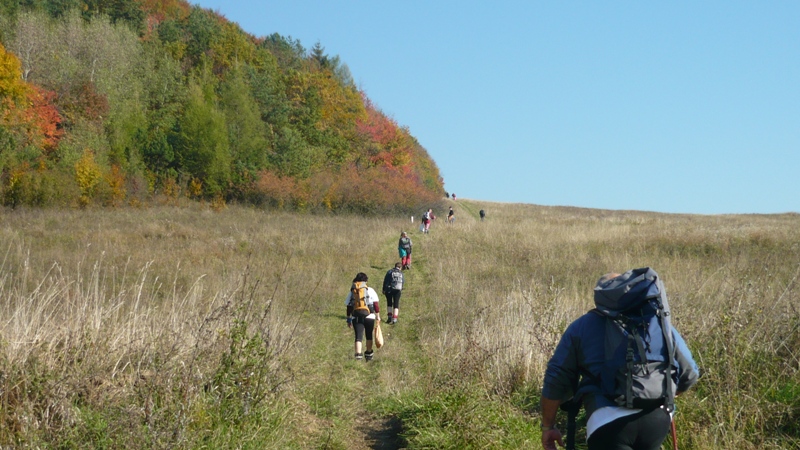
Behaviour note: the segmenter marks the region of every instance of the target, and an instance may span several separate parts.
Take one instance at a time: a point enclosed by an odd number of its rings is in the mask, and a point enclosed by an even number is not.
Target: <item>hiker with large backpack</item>
[[[402,270],[402,265],[399,261],[394,267],[387,272],[384,278],[382,291],[387,299],[387,303],[388,323],[396,324],[398,319],[400,298],[402,293],[404,278]]]
[[[401,264],[403,271],[411,268],[412,241],[404,230],[401,234],[398,244],[398,252],[401,259]]]
[[[364,273],[360,272],[355,277],[349,294],[346,299],[347,323],[348,327],[353,329],[355,334],[355,358],[358,360],[364,358],[368,361],[372,360],[374,354],[373,347],[373,335],[376,322],[380,322],[379,309],[379,299],[378,295],[373,288],[367,286],[368,276]],[[362,354],[362,343],[366,335],[366,351]]]
[[[574,321],[566,330],[547,366],[541,398],[542,420],[542,445],[545,450],[556,450],[556,443],[564,446],[562,432],[555,426],[558,408],[569,404],[568,447],[574,448],[574,419],[581,404],[586,408],[588,449],[658,450],[670,431],[675,405],[675,396],[687,390],[699,380],[699,371],[683,338],[672,326],[668,302],[662,279],[650,268],[632,269],[624,274],[607,274],[599,279],[594,290],[595,308]]]

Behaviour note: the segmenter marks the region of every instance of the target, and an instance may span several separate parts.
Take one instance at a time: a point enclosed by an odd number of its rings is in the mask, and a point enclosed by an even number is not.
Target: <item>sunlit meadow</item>
[[[592,307],[591,288],[601,274],[650,265],[664,278],[674,314],[673,323],[681,330],[704,373],[698,387],[678,399],[677,425],[681,449],[799,448],[800,444],[800,323],[798,281],[800,274],[800,215],[691,216],[461,201],[432,205],[441,217],[449,204],[457,211],[454,225],[437,219],[428,235],[421,234],[409,217],[293,214],[232,206],[214,210],[202,205],[122,210],[1,210],[0,224],[0,446],[59,448],[538,448],[538,396],[545,364],[566,324]],[[407,272],[398,325],[383,325],[387,343],[369,364],[352,360],[352,334],[344,323],[344,299],[355,272],[365,271],[376,289],[397,258],[396,245],[401,230],[409,231],[414,243],[413,268]],[[478,220],[479,208],[487,211],[486,221]]]

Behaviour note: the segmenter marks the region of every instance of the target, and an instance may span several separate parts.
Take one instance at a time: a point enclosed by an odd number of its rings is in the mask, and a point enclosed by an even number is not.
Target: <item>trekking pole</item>
[[[573,398],[559,405],[561,409],[567,412],[568,419],[567,424],[566,443],[565,450],[575,450],[576,419],[581,407],[581,401]]]
[[[567,437],[566,444],[566,450],[575,450],[576,419],[578,412],[580,408],[580,404],[579,404],[568,409]]]
[[[673,450],[678,450],[677,438],[675,421],[673,417],[673,420],[671,420],[671,432],[672,444]]]

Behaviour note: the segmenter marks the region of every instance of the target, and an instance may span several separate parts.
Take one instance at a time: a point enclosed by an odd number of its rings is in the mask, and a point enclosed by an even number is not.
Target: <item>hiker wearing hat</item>
[[[354,345],[355,353],[355,358],[359,360],[364,358],[368,361],[372,360],[373,356],[373,334],[376,321],[380,321],[379,310],[379,299],[377,294],[373,288],[367,286],[368,276],[364,273],[360,272],[354,277],[351,290],[346,299],[347,321],[348,327],[353,329],[355,334],[355,341]],[[366,334],[366,350],[362,355],[362,342]]]
[[[387,299],[388,323],[395,324],[397,323],[399,311],[399,303],[403,288],[404,278],[402,271],[402,265],[399,261],[394,267],[387,272],[384,278],[382,291]]]
[[[569,411],[567,447],[574,448],[574,419],[582,403],[586,409],[587,423],[587,441],[589,450],[659,450],[671,427],[675,396],[687,390],[699,380],[699,371],[683,338],[671,325],[669,305],[662,281],[656,272],[648,267],[629,271],[623,274],[607,274],[599,279],[594,290],[595,308],[577,319],[567,328],[547,366],[541,398],[542,422],[542,445],[545,450],[556,450],[556,443],[564,446],[562,432],[555,426],[558,407]]]
[[[411,268],[411,264],[412,242],[404,230],[401,234],[398,244],[398,249],[399,255],[401,259],[401,268],[404,270]]]

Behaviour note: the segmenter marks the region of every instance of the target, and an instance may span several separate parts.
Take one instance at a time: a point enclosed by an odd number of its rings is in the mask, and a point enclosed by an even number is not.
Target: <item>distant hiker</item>
[[[483,221],[485,217],[485,212],[482,208],[479,212],[480,217],[481,221]]]
[[[396,324],[398,319],[400,299],[403,287],[404,279],[403,273],[401,268],[402,264],[398,262],[394,267],[387,272],[384,278],[382,290],[387,299],[387,303],[388,323]]]
[[[687,390],[698,381],[699,371],[681,335],[672,327],[666,293],[660,277],[650,267],[628,271],[623,274],[607,274],[599,279],[594,290],[595,309],[578,318],[567,328],[547,366],[541,398],[542,422],[542,445],[545,450],[556,450],[556,442],[564,446],[561,432],[556,426],[557,411],[564,401],[571,406],[568,446],[574,446],[574,418],[581,403],[586,407],[588,449],[658,450],[670,430],[675,396]]]
[[[355,358],[359,360],[365,357],[368,362],[373,359],[373,333],[376,321],[380,321],[379,310],[379,299],[378,295],[373,288],[367,286],[368,276],[364,273],[359,272],[355,277],[349,293],[345,302],[347,310],[347,323],[348,327],[353,329],[355,334]],[[362,342],[366,334],[366,352],[362,353]]]
[[[433,213],[432,209],[429,208],[424,214],[423,212],[422,221],[422,229],[423,233],[427,234],[429,232],[429,228],[432,221],[435,220],[435,216]]]
[[[402,231],[398,244],[398,249],[399,255],[401,259],[401,266],[403,270],[411,269],[412,240],[408,236],[406,232]]]
[[[450,207],[449,210],[447,218],[447,222],[450,224],[454,223],[455,219],[453,207]]]
[[[454,193],[452,193],[452,198],[455,202],[456,198],[456,194]]]

